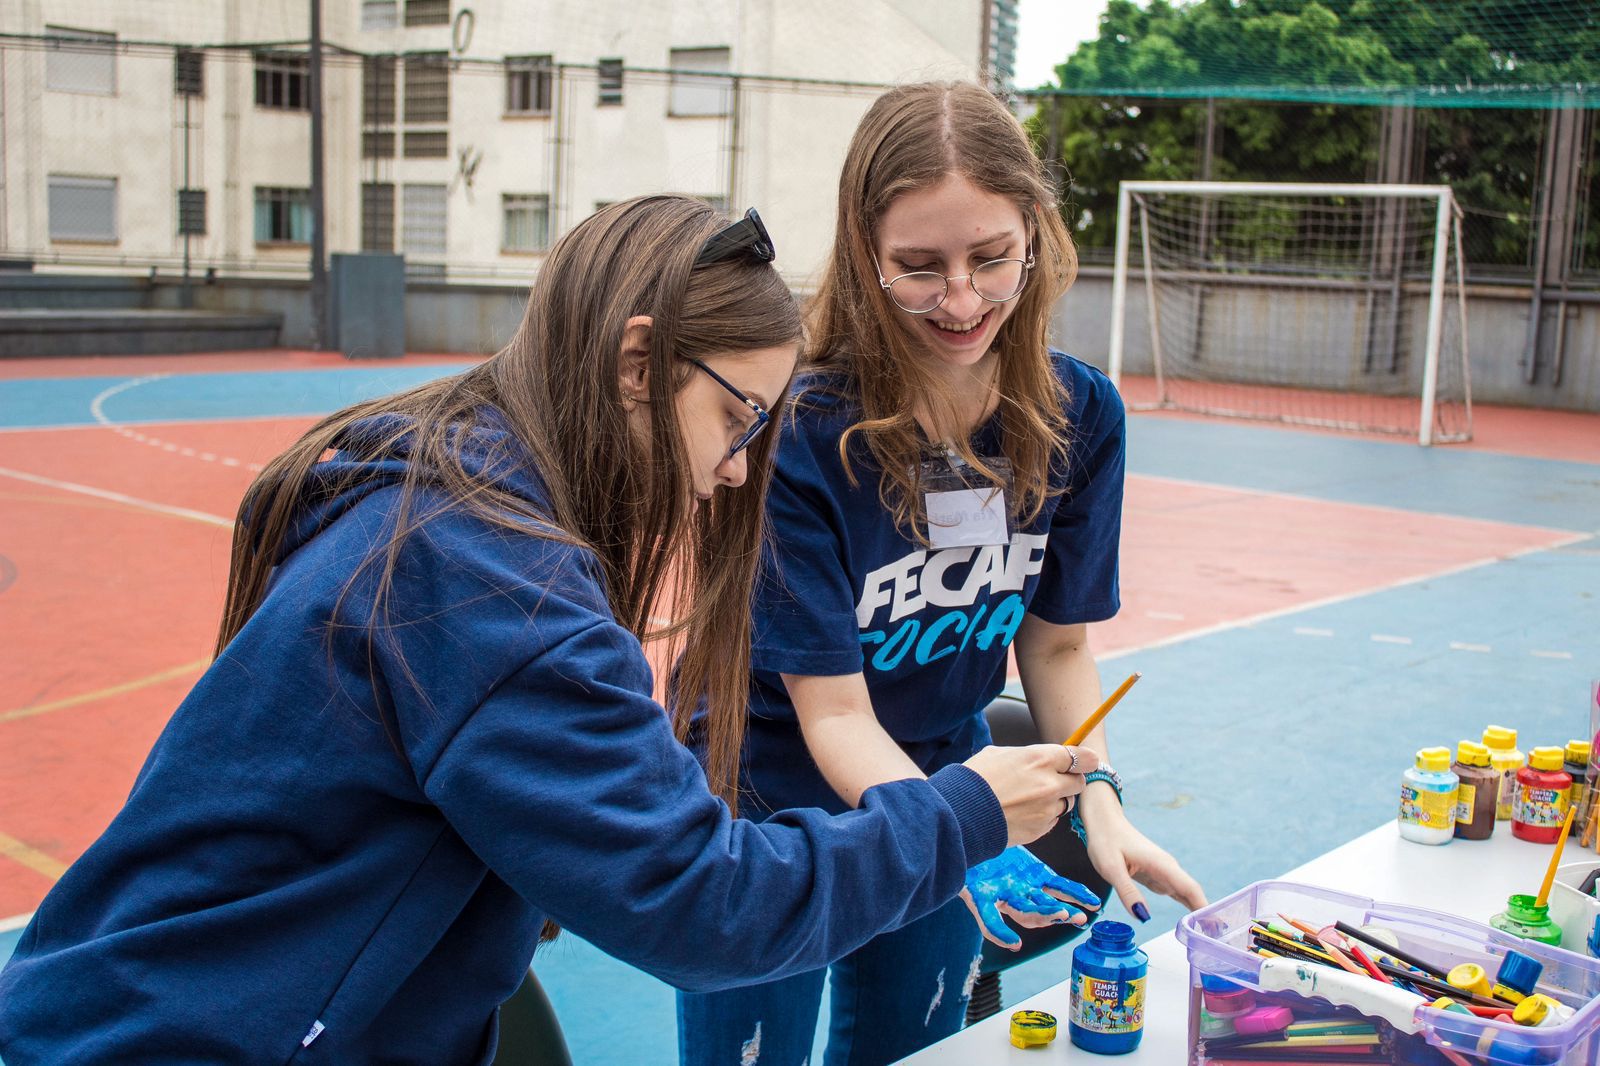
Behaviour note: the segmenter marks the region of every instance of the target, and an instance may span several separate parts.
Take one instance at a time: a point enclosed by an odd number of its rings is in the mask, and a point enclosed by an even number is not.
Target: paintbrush
[[[1569,803],[1569,808],[1560,833],[1556,840],[1554,850],[1549,863],[1547,871],[1535,901],[1537,907],[1547,907],[1548,899],[1576,809],[1575,805]]]
[[[1067,746],[1078,746],[1106,716],[1140,678],[1142,673],[1136,671],[1127,678],[1063,743]]]

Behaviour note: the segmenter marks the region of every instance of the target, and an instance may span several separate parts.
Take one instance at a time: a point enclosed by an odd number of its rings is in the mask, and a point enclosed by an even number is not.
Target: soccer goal
[[[1421,445],[1470,440],[1471,414],[1460,212],[1447,185],[1414,185],[1133,181],[1119,187],[1109,369],[1131,409],[1166,409],[1416,437]],[[1130,303],[1129,272],[1144,283]]]

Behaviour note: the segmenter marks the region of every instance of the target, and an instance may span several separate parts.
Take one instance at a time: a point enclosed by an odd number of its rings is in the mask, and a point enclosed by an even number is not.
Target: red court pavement
[[[15,566],[0,620],[0,796],[0,918],[33,909],[62,867],[81,853],[117,811],[152,741],[199,671],[210,649],[226,574],[229,520],[251,475],[245,465],[269,459],[310,422],[309,418],[140,426],[148,436],[219,456],[212,463],[144,444],[105,428],[0,433],[0,467],[31,475],[35,482],[0,475],[0,556]],[[1130,478],[1124,525],[1123,614],[1094,633],[1097,653],[1118,651],[1332,597],[1369,591],[1496,556],[1566,540],[1564,532],[1304,499],[1137,476]],[[94,488],[200,514],[182,515],[88,495],[64,485]]]

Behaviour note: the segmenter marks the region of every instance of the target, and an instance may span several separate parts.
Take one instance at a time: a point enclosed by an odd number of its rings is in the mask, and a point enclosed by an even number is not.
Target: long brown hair
[[[810,313],[807,361],[844,372],[862,407],[861,419],[844,434],[839,450],[852,482],[857,481],[846,451],[851,437],[862,435],[880,472],[879,497],[901,527],[926,544],[918,481],[924,447],[912,409],[920,400],[937,428],[955,426],[957,405],[947,386],[929,371],[922,345],[879,284],[872,243],[875,229],[896,196],[931,186],[953,173],[1014,202],[1031,230],[1035,266],[1014,310],[996,336],[997,383],[1004,455],[1010,462],[1016,488],[1009,503],[1013,514],[1031,521],[1050,495],[1051,464],[1066,459],[1068,425],[1062,410],[1065,398],[1048,362],[1047,331],[1052,308],[1074,279],[1077,264],[1074,246],[1058,210],[1053,186],[1016,118],[991,94],[973,83],[917,83],[892,89],[874,101],[853,134],[840,179],[835,240]],[[963,460],[998,483],[999,479],[971,450],[966,433],[947,434]]]
[[[352,406],[323,419],[261,473],[244,496],[235,533],[226,603],[217,641],[218,655],[258,608],[294,520],[311,502],[348,486],[313,485],[313,469],[327,450],[339,448],[352,424],[376,415],[400,415],[389,439],[371,447],[380,455],[404,438],[409,455],[394,519],[396,533],[367,563],[377,568],[376,593],[367,622],[369,645],[389,640],[387,599],[402,540],[443,508],[460,508],[492,526],[571,542],[594,552],[604,570],[607,599],[617,620],[644,641],[665,641],[663,661],[678,660],[673,715],[681,739],[698,704],[705,700],[709,778],[714,791],[736,806],[738,761],[747,711],[751,604],[775,434],[765,434],[749,448],[747,483],[692,509],[692,482],[674,398],[694,369],[687,359],[798,343],[802,327],[794,298],[770,264],[742,258],[694,268],[698,249],[726,220],[699,200],[653,195],[611,205],[578,225],[553,246],[531,291],[522,324],[504,350],[465,373]],[[549,509],[538,508],[462,463],[461,443],[495,411],[526,450],[548,490]],[[632,315],[650,315],[648,450],[630,433],[619,385],[619,358],[626,322]]]

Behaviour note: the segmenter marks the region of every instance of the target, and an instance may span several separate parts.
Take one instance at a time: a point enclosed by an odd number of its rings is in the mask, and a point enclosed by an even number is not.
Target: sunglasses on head
[[[696,268],[747,255],[764,262],[773,262],[776,249],[755,208],[749,208],[743,217],[710,236],[701,247],[694,264]]]

